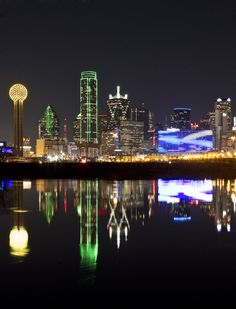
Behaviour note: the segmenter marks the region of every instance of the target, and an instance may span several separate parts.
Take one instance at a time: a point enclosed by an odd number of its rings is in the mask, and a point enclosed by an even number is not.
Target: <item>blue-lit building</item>
[[[178,129],[168,129],[164,131],[157,131],[157,149],[158,153],[177,153],[198,152],[207,152],[213,150],[213,134],[211,130],[192,130],[182,131]]]

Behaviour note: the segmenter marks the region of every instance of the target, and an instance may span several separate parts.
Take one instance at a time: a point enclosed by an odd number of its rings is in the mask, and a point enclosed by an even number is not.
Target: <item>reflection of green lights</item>
[[[97,258],[98,254],[98,244],[82,244],[80,245],[80,249],[81,263],[86,267],[96,267]]]
[[[45,194],[46,198],[45,203],[45,213],[47,220],[48,223],[51,223],[52,217],[53,219],[54,211],[54,204],[53,193],[51,192],[46,192]]]
[[[90,180],[86,181],[79,181],[80,198],[79,203],[77,207],[77,212],[80,213],[80,247],[81,265],[84,267],[90,267],[95,268],[98,254],[98,181],[93,181]]]

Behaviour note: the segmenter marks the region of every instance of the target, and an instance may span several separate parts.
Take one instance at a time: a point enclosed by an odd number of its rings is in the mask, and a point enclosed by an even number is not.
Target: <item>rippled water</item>
[[[33,304],[46,301],[58,306],[70,300],[81,300],[84,296],[93,301],[92,295],[113,295],[120,300],[125,295],[135,299],[154,299],[157,303],[236,303],[234,294],[236,278],[236,228],[235,223],[236,201],[236,180],[198,180],[178,179],[172,180],[156,179],[151,181],[144,181],[54,180],[18,181],[2,181],[0,189],[0,285],[3,295],[17,295],[20,304]],[[34,302],[29,301],[30,295],[34,295]]]

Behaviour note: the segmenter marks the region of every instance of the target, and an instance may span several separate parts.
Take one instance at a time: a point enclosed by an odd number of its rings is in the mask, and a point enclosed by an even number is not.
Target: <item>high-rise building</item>
[[[214,105],[215,117],[215,122],[216,126],[222,126],[223,131],[231,130],[232,124],[231,104],[231,100],[230,98],[224,99],[218,98]]]
[[[211,118],[211,124],[213,132],[214,142],[214,148],[217,150],[222,150],[222,144],[223,140],[227,134],[232,128],[232,121],[231,104],[231,100],[230,98],[224,99],[218,98],[214,104],[214,110],[213,114]]]
[[[177,128],[181,130],[187,130],[191,129],[191,109],[189,108],[174,108],[173,111],[173,113],[171,117],[171,125],[173,128]]]
[[[120,122],[119,137],[119,145],[123,155],[134,155],[142,152],[143,150],[144,133],[143,126],[143,122],[134,121],[128,120],[124,120]]]
[[[80,113],[81,117],[80,126],[80,143],[91,144],[98,144],[98,85],[97,76],[96,72],[92,71],[85,71],[81,73],[80,84]]]
[[[75,142],[79,142],[80,138],[80,126],[81,118],[81,114],[78,114],[76,118],[73,122],[73,137]]]
[[[118,127],[119,127],[121,119],[122,120],[128,120],[128,111],[130,103],[129,98],[128,100],[128,96],[126,93],[123,97],[120,93],[120,86],[117,86],[117,92],[115,96],[109,95],[109,99],[107,101],[107,105],[108,125],[107,123],[108,130],[112,130]]]
[[[59,137],[59,128],[60,130],[59,124],[59,120],[56,114],[51,105],[48,105],[45,110],[42,117],[39,121],[39,138],[42,139],[58,139]]]
[[[144,140],[149,139],[150,135],[150,131],[153,131],[154,129],[154,113],[144,107],[144,103],[142,103],[141,107],[131,107],[130,110],[130,120],[133,121],[143,122],[144,126]]]

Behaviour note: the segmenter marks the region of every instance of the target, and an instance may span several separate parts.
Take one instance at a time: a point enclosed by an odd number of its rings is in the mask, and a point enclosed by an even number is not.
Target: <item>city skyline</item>
[[[231,1],[192,2],[190,6],[185,0],[177,4],[173,1],[169,1],[164,4],[158,1],[148,1],[146,5],[129,1],[121,1],[117,3],[109,1],[33,1],[35,2],[17,0],[13,5],[11,1],[0,1],[1,15],[0,19],[2,43],[0,49],[0,67],[1,71],[0,98],[2,112],[0,118],[1,139],[13,143],[13,112],[8,95],[9,87],[15,83],[23,83],[29,90],[29,96],[24,107],[24,135],[30,135],[34,141],[37,136],[37,122],[47,105],[52,105],[57,113],[61,122],[67,115],[68,123],[68,135],[72,140],[73,121],[80,111],[79,96],[80,72],[93,69],[98,75],[98,103],[99,113],[105,112],[107,99],[118,84],[129,96],[132,106],[138,106],[142,103],[156,114],[156,121],[163,121],[175,107],[188,107],[192,109],[193,120],[199,119],[212,109],[215,101],[218,97],[230,97],[234,103],[236,89],[235,78],[236,74],[234,29],[235,23],[235,4]]]

